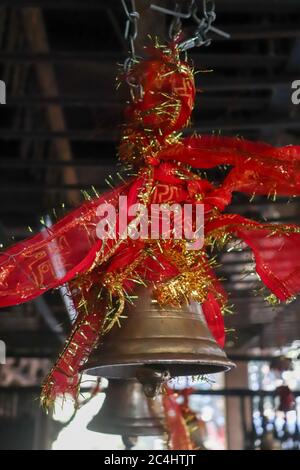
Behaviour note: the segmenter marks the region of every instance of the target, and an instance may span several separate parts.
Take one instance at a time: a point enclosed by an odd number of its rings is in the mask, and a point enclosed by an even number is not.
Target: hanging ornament
[[[300,195],[300,146],[290,146],[275,148],[268,144],[247,141],[240,138],[206,135],[183,137],[180,131],[189,124],[195,97],[193,70],[187,61],[182,60],[180,45],[176,40],[168,46],[154,45],[146,51],[147,58],[131,65],[125,73],[125,80],[140,91],[125,111],[126,120],[119,148],[120,161],[134,169],[134,174],[110,191],[87,201],[51,227],[30,238],[11,247],[0,255],[0,306],[4,307],[25,302],[66,283],[74,299],[78,315],[64,349],[44,385],[42,396],[43,401],[48,407],[58,395],[68,393],[76,397],[81,373],[93,349],[105,340],[105,334],[126,322],[122,317],[126,304],[134,303],[134,293],[137,286],[149,285],[160,308],[180,308],[193,301],[201,304],[206,321],[215,340],[223,348],[225,339],[223,315],[227,310],[227,295],[214,272],[215,261],[210,254],[212,247],[223,248],[230,239],[239,238],[252,250],[259,278],[271,292],[269,301],[291,301],[300,290],[300,227],[296,225],[259,223],[227,211],[234,191],[250,195],[289,196]],[[196,249],[190,249],[191,240],[187,238],[177,239],[174,235],[174,216],[169,229],[158,237],[151,237],[151,229],[146,237],[135,237],[141,226],[141,214],[129,211],[134,204],[150,209],[153,204],[162,204],[166,206],[190,204],[195,212],[200,204],[204,213],[204,245]],[[217,185],[200,176],[196,170],[225,166],[231,167],[223,182]],[[99,208],[104,205],[115,210],[116,220],[99,216]],[[99,228],[108,225],[105,237],[99,237]],[[159,214],[159,226],[163,222]],[[182,312],[182,321],[187,313]]]

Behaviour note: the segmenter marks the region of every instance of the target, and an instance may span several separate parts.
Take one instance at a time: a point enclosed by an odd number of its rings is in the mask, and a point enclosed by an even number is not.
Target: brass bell
[[[92,419],[87,428],[92,431],[104,433],[121,435],[125,438],[139,436],[163,435],[164,431],[164,413],[161,396],[158,396],[154,399],[146,398],[143,392],[143,387],[137,380],[131,379],[127,380],[111,379],[109,383],[103,405],[98,414]]]
[[[115,325],[110,332],[104,335],[102,342],[92,355],[84,367],[88,374],[109,378],[132,378],[137,377],[144,384],[151,384],[152,391],[143,390],[149,396],[154,396],[158,384],[171,377],[210,374],[228,370],[234,366],[228,359],[224,351],[220,348],[210,332],[199,304],[194,303],[180,308],[171,307],[161,308],[153,298],[151,289],[142,287],[138,292],[134,305],[127,305],[124,315],[128,318],[123,319],[121,327]]]

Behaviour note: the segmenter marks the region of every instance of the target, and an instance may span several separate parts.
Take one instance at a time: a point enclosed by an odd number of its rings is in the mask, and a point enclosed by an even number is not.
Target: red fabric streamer
[[[101,329],[105,315],[105,304],[103,300],[98,297],[99,290],[97,288],[96,280],[98,276],[97,270],[85,278],[80,284],[80,289],[75,281],[71,281],[69,285],[73,302],[78,314],[73,327],[72,333],[66,344],[66,345],[44,383],[41,396],[42,405],[48,409],[54,402],[56,397],[62,395],[69,395],[76,400],[79,388],[80,380],[80,370],[92,351],[99,341],[101,333]]]
[[[211,293],[207,294],[207,299],[202,305],[202,309],[208,326],[212,334],[219,345],[224,349],[225,341],[225,334],[224,319],[220,307],[220,305],[215,296]]]
[[[163,404],[165,412],[166,427],[168,431],[169,437],[169,446],[171,450],[193,450],[193,446],[186,423],[184,419],[180,405],[177,403],[176,396],[172,390],[168,387],[166,387],[165,392],[163,396]]]
[[[208,169],[222,165],[228,165],[233,167],[222,185],[223,189],[242,192],[248,194],[266,195],[273,194],[291,196],[300,194],[300,146],[289,145],[277,148],[265,143],[248,141],[240,138],[204,135],[184,138],[180,143],[166,147],[160,154],[160,159],[165,161],[174,160],[198,168]]]
[[[299,227],[292,225],[281,225],[261,224],[234,214],[227,215],[221,215],[216,219],[206,224],[205,228],[207,234],[220,229],[228,234],[233,234],[245,242],[252,249],[256,264],[256,271],[262,281],[275,295],[280,301],[287,301],[300,292],[300,236]],[[292,233],[297,230],[298,232]]]
[[[97,209],[102,204],[107,203],[117,207],[120,195],[127,195],[131,188],[130,182],[108,192],[93,200],[85,203],[52,226],[44,229],[38,234],[13,246],[0,255],[0,308],[21,303],[37,297],[48,290],[62,285],[70,280],[80,273],[88,270],[93,263],[98,252],[105,259],[109,254],[114,252],[115,240],[108,240],[104,242],[96,236],[96,227],[99,220],[97,216]]]

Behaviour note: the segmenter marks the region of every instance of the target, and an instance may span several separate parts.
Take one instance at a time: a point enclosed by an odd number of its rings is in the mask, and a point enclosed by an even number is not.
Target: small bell
[[[106,397],[102,407],[97,415],[92,419],[87,428],[92,431],[110,434],[122,435],[124,441],[128,448],[128,438],[133,438],[137,436],[163,435],[164,431],[164,414],[161,397],[160,395],[153,399],[146,398],[143,392],[143,386],[136,380],[125,380],[111,379],[106,392]]]
[[[162,308],[153,297],[151,288],[141,288],[137,293],[137,299],[134,305],[127,305],[121,327],[115,325],[109,333],[104,336],[102,342],[92,355],[84,367],[88,374],[109,378],[137,378],[143,383],[146,396],[155,396],[158,392],[162,383],[171,377],[182,376],[196,376],[226,371],[235,366],[228,359],[225,353],[219,346],[210,332],[207,325],[200,305],[194,302],[181,308],[171,307]]]

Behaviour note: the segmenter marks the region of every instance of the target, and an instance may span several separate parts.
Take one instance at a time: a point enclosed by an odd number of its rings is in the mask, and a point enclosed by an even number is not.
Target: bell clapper
[[[137,443],[138,437],[136,436],[132,436],[122,435],[122,441],[125,447],[125,450],[131,450]]]
[[[161,393],[162,385],[170,380],[171,376],[169,371],[165,369],[161,369],[147,366],[142,366],[137,369],[136,373],[136,377],[143,386],[143,390],[147,398],[154,398]]]

